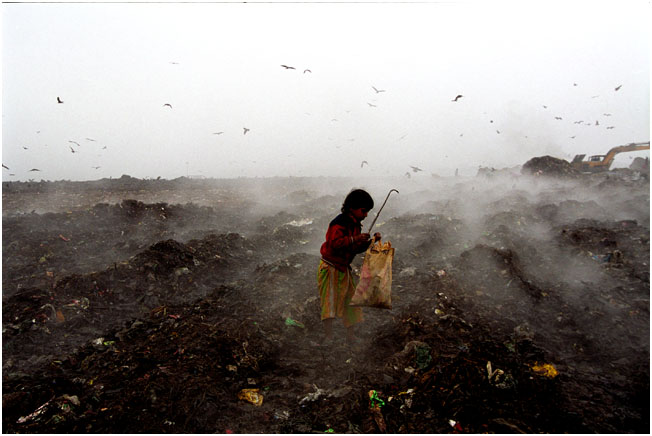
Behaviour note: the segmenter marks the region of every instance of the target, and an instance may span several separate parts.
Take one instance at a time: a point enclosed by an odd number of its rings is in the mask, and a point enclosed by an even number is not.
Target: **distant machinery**
[[[619,153],[650,149],[650,142],[631,143],[630,144],[618,146],[611,149],[604,155],[594,155],[589,157],[588,160],[584,160],[586,154],[579,154],[575,156],[571,163],[573,167],[582,172],[599,172],[608,171],[615,157]]]

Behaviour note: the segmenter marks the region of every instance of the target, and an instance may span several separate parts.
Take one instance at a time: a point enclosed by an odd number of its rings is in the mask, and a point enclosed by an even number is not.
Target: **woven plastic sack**
[[[366,251],[360,274],[360,278],[354,294],[350,302],[350,306],[362,306],[388,309],[392,309],[391,298],[392,266],[394,251],[389,241],[383,244],[378,241],[370,246]]]

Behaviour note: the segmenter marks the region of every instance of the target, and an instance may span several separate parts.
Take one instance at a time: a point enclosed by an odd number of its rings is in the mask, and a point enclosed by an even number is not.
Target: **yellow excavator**
[[[575,156],[571,163],[573,167],[582,172],[597,172],[608,171],[616,155],[620,153],[641,150],[650,150],[650,141],[646,142],[632,143],[615,147],[609,150],[607,154],[590,156],[588,160],[584,160],[586,154],[580,154]]]

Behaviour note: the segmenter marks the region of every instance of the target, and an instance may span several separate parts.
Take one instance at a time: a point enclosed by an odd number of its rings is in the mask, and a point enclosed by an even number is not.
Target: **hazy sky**
[[[570,160],[575,153],[603,154],[613,146],[650,140],[650,1],[637,0],[624,2],[522,2],[358,3],[2,3],[2,152],[3,180],[92,180],[104,177],[172,178],[198,174],[206,177],[402,175],[413,165],[425,170],[414,177],[452,174],[456,168],[505,167],[523,164],[532,157],[549,155]]]

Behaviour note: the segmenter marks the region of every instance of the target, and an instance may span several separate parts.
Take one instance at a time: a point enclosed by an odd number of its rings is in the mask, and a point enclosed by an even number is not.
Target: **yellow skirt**
[[[342,318],[345,326],[348,327],[360,322],[363,320],[362,311],[361,307],[353,307],[349,306],[350,301],[355,291],[355,287],[350,268],[345,271],[341,271],[330,265],[324,261],[320,260],[317,277],[320,296],[321,312],[321,320],[332,318]]]

